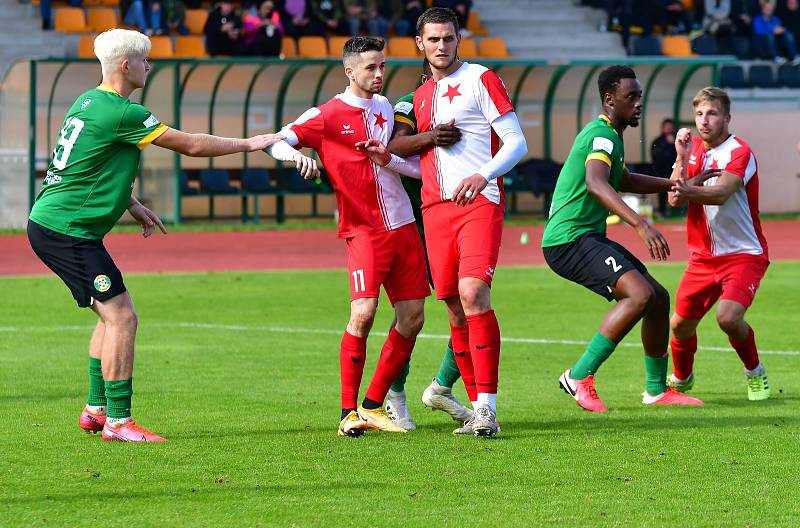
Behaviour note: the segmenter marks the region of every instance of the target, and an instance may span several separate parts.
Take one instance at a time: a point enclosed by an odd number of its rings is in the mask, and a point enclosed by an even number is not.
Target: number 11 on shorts
[[[352,272],[354,293],[357,293],[365,291],[364,269],[360,269]]]

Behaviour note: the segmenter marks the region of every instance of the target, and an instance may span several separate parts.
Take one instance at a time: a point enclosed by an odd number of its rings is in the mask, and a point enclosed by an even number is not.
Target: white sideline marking
[[[143,324],[145,328],[181,328],[238,331],[259,331],[272,333],[342,335],[342,330],[321,329],[317,328],[270,326],[254,325],[234,325],[188,322],[177,322],[173,323],[159,323]],[[83,326],[74,325],[70,326],[58,326],[46,327],[42,326],[28,327],[0,326],[0,332],[11,333],[22,333],[48,331],[56,332],[61,331],[89,331],[94,329],[94,325]],[[525,338],[503,337],[501,342],[510,343],[585,346],[589,341],[536,338]],[[758,350],[759,354],[791,356],[800,356],[800,350]],[[448,340],[451,336],[440,334],[427,334],[423,333],[418,335],[418,339],[425,339]],[[731,347],[698,346],[699,350],[731,352]],[[618,346],[630,348],[641,348],[641,344],[633,343],[623,343]]]

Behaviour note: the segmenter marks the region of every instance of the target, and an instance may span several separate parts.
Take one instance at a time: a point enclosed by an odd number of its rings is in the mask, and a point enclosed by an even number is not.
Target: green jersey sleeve
[[[413,102],[413,92],[397,100],[394,107],[394,116],[395,122],[402,123],[412,128],[412,133],[417,134],[417,129],[416,118],[414,113]]]
[[[136,103],[132,103],[126,108],[120,122],[117,132],[117,140],[123,143],[137,145],[141,151],[143,149],[167,130],[169,128],[164,125],[145,107]]]
[[[583,165],[594,159],[602,161],[607,164],[610,168],[614,165],[613,160],[620,156],[620,149],[618,148],[619,138],[612,129],[606,127],[598,128],[594,134],[589,135],[586,139],[587,143],[586,147],[587,155]]]

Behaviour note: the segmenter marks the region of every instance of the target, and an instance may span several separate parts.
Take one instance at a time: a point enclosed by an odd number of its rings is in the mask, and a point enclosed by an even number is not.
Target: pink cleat
[[[167,439],[151,432],[143,427],[136,424],[132,418],[126,423],[118,427],[112,427],[107,424],[103,427],[102,434],[103,441],[143,442],[163,442]]]
[[[599,398],[594,386],[594,378],[592,374],[581,380],[575,380],[570,377],[570,368],[560,376],[559,381],[560,387],[577,401],[578,405],[589,411],[596,412],[606,412],[609,411]]]
[[[642,394],[643,398],[641,403],[648,405],[701,405],[704,403],[700,400],[686,395],[671,387],[668,387],[666,391],[659,395],[653,396],[646,392]]]
[[[79,427],[89,433],[96,433],[103,430],[106,420],[106,414],[96,414],[89,411],[88,409],[84,408],[79,419]]]

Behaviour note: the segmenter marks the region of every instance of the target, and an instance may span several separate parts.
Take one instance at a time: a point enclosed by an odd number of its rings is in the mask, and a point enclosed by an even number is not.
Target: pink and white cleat
[[[701,405],[704,403],[700,400],[686,395],[676,390],[675,388],[669,387],[666,391],[659,395],[653,396],[646,392],[642,393],[643,398],[642,403],[646,405]]]
[[[79,419],[79,427],[88,433],[96,433],[103,430],[106,420],[106,414],[94,413],[90,412],[88,409],[84,408]]]
[[[581,380],[575,380],[570,377],[571,370],[567,369],[559,378],[559,383],[561,388],[575,399],[579,406],[589,411],[596,412],[608,412],[607,408],[599,398],[594,386],[594,378],[592,374]]]
[[[151,432],[145,428],[136,424],[132,418],[128,422],[118,427],[112,427],[107,424],[103,427],[102,434],[102,440],[105,441],[144,442],[163,442],[167,439]]]

